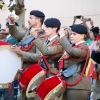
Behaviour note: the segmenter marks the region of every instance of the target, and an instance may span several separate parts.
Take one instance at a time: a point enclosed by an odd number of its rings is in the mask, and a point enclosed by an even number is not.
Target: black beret
[[[33,15],[37,17],[43,17],[44,18],[45,17],[44,13],[38,10],[32,10],[30,13],[30,15]]]
[[[79,34],[87,34],[87,32],[88,32],[86,27],[80,24],[76,24],[74,25],[73,25],[71,30],[74,32],[78,33]]]
[[[94,27],[90,30],[94,33],[97,33],[98,35],[99,31],[99,27]]]
[[[91,57],[96,63],[100,64],[100,51],[92,51],[91,56]]]
[[[60,19],[54,18],[49,18],[45,20],[44,24],[49,27],[60,27],[61,23],[59,20]]]

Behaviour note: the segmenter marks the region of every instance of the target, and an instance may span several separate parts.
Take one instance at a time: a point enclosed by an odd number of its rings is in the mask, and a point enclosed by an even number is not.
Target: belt
[[[9,88],[9,84],[8,83],[6,84],[0,84],[0,89],[5,89]]]

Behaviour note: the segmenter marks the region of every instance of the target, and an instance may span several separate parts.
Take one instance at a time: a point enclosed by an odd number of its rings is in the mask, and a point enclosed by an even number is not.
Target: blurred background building
[[[96,26],[100,26],[100,0],[24,0],[26,10],[25,13],[25,26],[28,26],[27,20],[29,16],[29,12],[32,10],[40,10],[44,12],[46,16],[46,18],[53,17],[59,18],[62,24],[62,26],[67,25],[69,26],[72,25],[73,19],[74,16],[77,15],[82,15],[86,17],[86,18],[90,18],[94,21],[94,25]],[[7,6],[6,4],[3,8],[3,10],[0,9],[0,22],[2,25],[3,28],[5,24],[5,19],[6,19],[8,15]],[[79,19],[75,22],[77,23],[81,23],[81,22]],[[10,0],[5,0],[3,1],[7,2]],[[88,23],[89,25],[89,22]]]

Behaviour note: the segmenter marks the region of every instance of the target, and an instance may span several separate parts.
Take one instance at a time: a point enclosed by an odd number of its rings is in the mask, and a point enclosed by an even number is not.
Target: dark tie
[[[47,40],[46,43],[47,46],[48,44],[50,41],[51,40]]]
[[[76,46],[74,45],[76,44],[72,44],[72,47]]]

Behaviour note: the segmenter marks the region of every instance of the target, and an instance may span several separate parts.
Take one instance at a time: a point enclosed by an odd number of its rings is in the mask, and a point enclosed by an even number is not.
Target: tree
[[[19,26],[18,28],[21,30],[23,30],[25,26],[24,27],[25,23],[25,12],[26,8],[25,10],[24,0],[10,0],[8,5],[8,9],[12,14],[13,10],[17,16],[18,14],[19,18],[17,22]],[[5,3],[3,0],[0,0],[1,4],[0,2],[0,9],[2,9]]]

